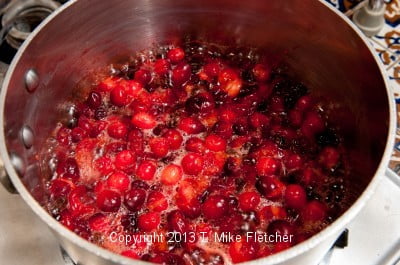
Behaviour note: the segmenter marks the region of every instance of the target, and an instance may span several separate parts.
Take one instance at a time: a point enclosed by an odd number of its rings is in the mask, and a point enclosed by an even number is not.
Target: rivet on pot
[[[19,156],[14,153],[11,153],[10,156],[10,161],[14,168],[20,176],[23,176],[25,173],[25,166],[23,161]]]
[[[27,71],[25,75],[25,85],[28,92],[34,92],[37,88],[39,85],[39,77],[37,73],[34,69],[31,69]]]
[[[21,135],[22,141],[25,147],[28,149],[32,147],[34,139],[34,135],[32,130],[29,126],[25,125],[21,130]]]

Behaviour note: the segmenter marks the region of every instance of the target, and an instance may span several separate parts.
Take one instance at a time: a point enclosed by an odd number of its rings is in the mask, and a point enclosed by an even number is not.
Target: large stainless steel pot
[[[332,109],[331,117],[340,123],[347,139],[346,143],[352,151],[349,158],[352,168],[351,195],[354,203],[343,215],[327,228],[310,239],[286,251],[248,264],[314,264],[320,260],[349,221],[358,213],[372,193],[386,168],[394,141],[395,118],[394,101],[389,91],[384,72],[366,38],[342,15],[322,1],[311,0],[271,1],[251,0],[244,1],[222,0],[137,0],[133,1],[121,0],[98,1],[94,0],[72,0],[52,15],[32,34],[19,51],[10,67],[1,92],[0,103],[1,107],[0,122],[5,128],[1,132],[0,152],[8,175],[20,195],[54,232],[61,244],[75,261],[85,265],[122,264],[138,264],[142,262],[127,259],[100,248],[84,240],[65,228],[50,216],[40,205],[42,191],[38,181],[40,176],[37,154],[57,119],[68,116],[68,100],[71,94],[71,88],[90,71],[105,66],[117,58],[122,58],[153,43],[161,43],[175,40],[186,34],[206,41],[267,47],[267,52],[285,55],[285,60],[291,68],[315,93],[329,98]]]

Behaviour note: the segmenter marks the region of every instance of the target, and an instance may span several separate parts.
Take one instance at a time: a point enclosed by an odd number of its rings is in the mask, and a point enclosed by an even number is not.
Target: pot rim
[[[365,189],[355,202],[337,219],[331,224],[320,232],[305,241],[279,253],[269,256],[246,262],[247,265],[264,264],[276,264],[295,257],[313,248],[326,239],[339,233],[358,213],[372,195],[380,181],[384,176],[392,151],[394,144],[396,124],[396,108],[393,94],[390,90],[390,86],[386,71],[366,36],[351,22],[349,18],[332,6],[323,0],[319,0],[319,3],[323,5],[340,18],[346,22],[361,39],[368,48],[379,68],[386,90],[388,96],[389,114],[389,126],[385,149],[381,160],[373,178]],[[149,264],[148,262],[127,258],[96,245],[80,237],[57,221],[33,198],[20,179],[14,168],[10,162],[10,157],[5,142],[4,127],[0,132],[0,153],[1,157],[4,162],[6,171],[15,187],[23,199],[38,216],[53,230],[63,237],[90,252],[113,262],[124,265],[142,264],[144,265]],[[20,48],[11,63],[3,83],[3,88],[8,87],[12,76],[12,74],[25,50],[41,29],[49,23],[59,14],[78,2],[78,0],[71,0],[59,8],[44,20],[29,36]],[[4,124],[4,109],[7,90],[1,88],[0,99],[0,124]]]

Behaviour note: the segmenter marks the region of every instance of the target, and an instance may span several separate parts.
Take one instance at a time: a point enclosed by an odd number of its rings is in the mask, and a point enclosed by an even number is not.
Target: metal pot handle
[[[18,193],[16,189],[10,179],[5,169],[4,164],[2,160],[0,160],[0,181],[3,186],[9,193],[14,194],[18,194]]]

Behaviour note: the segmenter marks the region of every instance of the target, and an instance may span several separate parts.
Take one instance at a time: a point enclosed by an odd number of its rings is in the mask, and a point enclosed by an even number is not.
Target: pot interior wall
[[[103,1],[88,0],[74,2],[69,8],[63,11],[42,29],[28,45],[17,63],[8,86],[5,108],[5,133],[9,151],[21,156],[26,166],[25,172],[22,178],[28,189],[33,191],[36,198],[40,200],[41,191],[38,187],[39,168],[36,155],[57,120],[67,115],[68,100],[77,83],[95,69],[101,69],[118,58],[126,58],[135,51],[147,48],[149,44],[175,42],[186,35],[202,40],[225,44],[249,45],[266,48],[266,53],[282,55],[294,74],[315,93],[329,100],[332,120],[340,125],[347,139],[346,143],[352,150],[349,159],[352,169],[351,189],[354,200],[359,196],[373,177],[384,150],[388,132],[389,109],[386,91],[379,69],[370,52],[363,42],[343,20],[318,1],[313,0],[267,1],[250,0],[244,1],[214,0],[199,1],[171,0],[166,1],[146,0],[129,1],[117,0]],[[34,93],[28,93],[25,88],[24,73],[32,67],[39,73],[40,85]],[[21,141],[20,130],[25,125],[30,125],[35,135],[33,148],[26,150]]]

